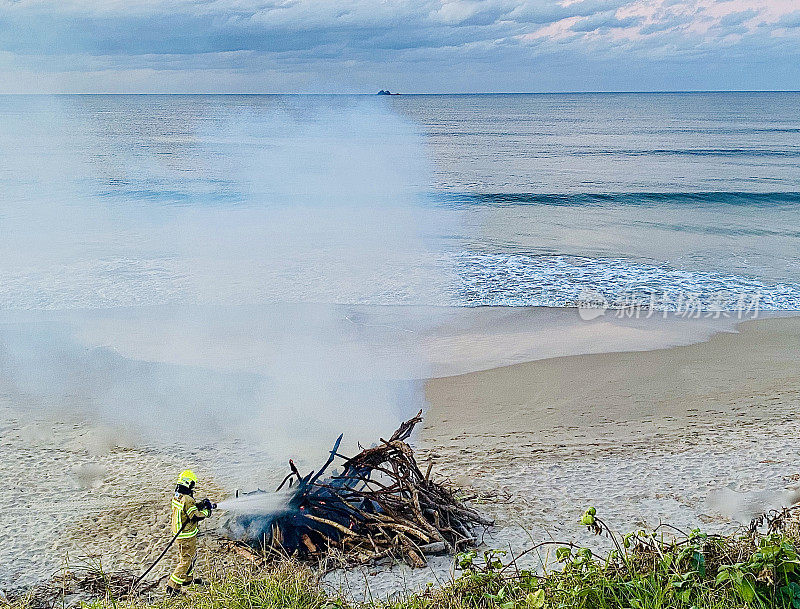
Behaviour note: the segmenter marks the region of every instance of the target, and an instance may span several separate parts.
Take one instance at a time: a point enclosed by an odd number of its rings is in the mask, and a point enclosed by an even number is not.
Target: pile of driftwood
[[[475,544],[477,527],[493,524],[456,498],[456,491],[430,479],[431,465],[424,474],[416,462],[412,449],[406,442],[421,417],[421,410],[417,416],[403,423],[389,439],[350,458],[341,455],[338,451],[342,436],[338,438],[326,463],[318,471],[302,476],[290,460],[291,471],[277,489],[292,485],[286,507],[269,514],[241,514],[231,517],[223,526],[226,535],[248,546],[263,556],[287,554],[320,562],[336,555],[338,564],[352,565],[365,564],[384,558],[401,559],[413,566],[425,566],[425,554],[451,553]],[[343,460],[341,473],[325,474],[337,458]]]

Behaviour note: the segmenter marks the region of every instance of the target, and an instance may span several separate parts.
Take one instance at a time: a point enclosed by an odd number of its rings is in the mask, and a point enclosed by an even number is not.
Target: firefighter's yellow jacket
[[[171,529],[173,535],[178,534],[178,539],[184,539],[194,537],[198,534],[197,522],[211,515],[208,510],[201,510],[196,506],[196,502],[192,496],[175,492],[171,502],[172,509],[171,514]]]

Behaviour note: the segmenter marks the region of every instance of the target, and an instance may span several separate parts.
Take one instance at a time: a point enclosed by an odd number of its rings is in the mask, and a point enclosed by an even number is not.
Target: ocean
[[[457,306],[573,306],[589,296],[616,305],[642,301],[657,309],[677,310],[689,303],[701,310],[798,310],[800,300],[800,93],[651,93],[627,94],[324,96],[0,96],[0,310],[93,309],[165,304],[255,304],[267,302]]]

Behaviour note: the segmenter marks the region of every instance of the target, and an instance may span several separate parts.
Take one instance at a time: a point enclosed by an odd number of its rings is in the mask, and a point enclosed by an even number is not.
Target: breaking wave
[[[754,278],[731,274],[683,270],[664,265],[642,264],[619,258],[602,259],[576,256],[552,255],[496,254],[465,251],[456,256],[461,285],[458,296],[469,306],[537,306],[558,307],[577,306],[588,293],[601,296],[611,308],[641,304],[659,310],[672,311],[690,308],[703,311],[772,310],[800,310],[800,283],[768,283]]]

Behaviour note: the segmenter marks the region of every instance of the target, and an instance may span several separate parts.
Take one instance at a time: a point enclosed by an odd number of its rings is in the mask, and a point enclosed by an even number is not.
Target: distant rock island
[[[400,95],[397,93],[392,93],[388,90],[381,90],[376,94],[379,95]]]

